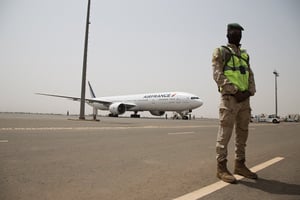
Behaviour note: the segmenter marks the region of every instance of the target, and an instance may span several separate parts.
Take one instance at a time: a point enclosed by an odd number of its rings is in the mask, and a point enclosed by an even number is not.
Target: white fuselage
[[[203,105],[203,101],[198,97],[192,94],[181,92],[164,92],[160,93],[138,94],[134,95],[114,96],[109,97],[93,98],[96,100],[114,102],[112,103],[118,102],[128,104],[133,104],[136,106],[130,107],[127,111],[179,111],[186,111],[194,109],[199,107]],[[110,108],[105,104],[94,102],[88,104],[93,107],[102,110],[107,110]]]
[[[128,111],[133,111],[135,114],[132,115],[132,117],[139,117],[136,112],[143,111],[149,111],[152,115],[159,116],[163,115],[167,111],[173,111],[179,113],[181,116],[186,118],[188,112],[189,114],[192,110],[197,108],[203,105],[203,101],[197,96],[189,93],[183,92],[165,92],[157,93],[139,94],[131,95],[115,96],[96,98],[90,84],[89,85],[92,98],[85,98],[85,102],[94,108],[93,111],[94,119],[97,114],[97,110],[110,110],[110,115],[115,116],[121,115]],[[63,95],[40,93],[35,93],[40,95],[56,97],[60,98],[64,98],[76,101],[80,101],[82,99],[78,97],[67,96]]]

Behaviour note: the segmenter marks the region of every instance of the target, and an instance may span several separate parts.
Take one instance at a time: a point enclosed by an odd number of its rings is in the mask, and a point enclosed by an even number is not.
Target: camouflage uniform
[[[238,103],[233,95],[238,91],[238,88],[228,80],[224,74],[224,63],[225,65],[224,56],[224,52],[221,48],[217,48],[213,53],[212,63],[213,69],[213,77],[217,84],[218,88],[223,88],[220,90],[221,96],[221,101],[219,109],[219,117],[220,121],[217,139],[216,149],[217,157],[217,161],[221,162],[227,159],[227,147],[232,134],[233,129],[235,124],[235,131],[236,135],[235,140],[235,156],[236,160],[245,160],[245,151],[246,143],[248,136],[248,127],[250,120],[251,113],[250,102],[249,98],[242,102]],[[249,87],[248,89],[252,97],[256,93],[255,83],[252,70],[249,65]],[[234,45],[229,44],[226,46],[230,47],[234,51],[236,55],[240,55],[240,49]]]

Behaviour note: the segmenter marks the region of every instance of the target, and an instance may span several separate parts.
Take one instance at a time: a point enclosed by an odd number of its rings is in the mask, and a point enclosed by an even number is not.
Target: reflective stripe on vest
[[[228,47],[228,49],[230,49],[231,56],[229,60],[225,63],[224,70],[224,74],[229,80],[232,83],[241,91],[243,91],[248,90],[249,86],[249,68],[248,63],[249,57],[245,50],[241,50],[241,54],[240,56],[236,55],[232,49]],[[223,52],[226,51],[225,49]]]

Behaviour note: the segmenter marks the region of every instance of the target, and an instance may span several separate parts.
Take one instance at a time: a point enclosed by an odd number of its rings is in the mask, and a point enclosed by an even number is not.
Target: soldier
[[[213,73],[213,77],[217,84],[221,97],[221,101],[219,109],[219,127],[216,144],[217,162],[217,177],[222,180],[229,183],[236,183],[236,178],[227,170],[227,147],[235,125],[235,166],[234,173],[253,179],[258,179],[258,175],[250,171],[245,164],[245,149],[248,136],[248,130],[251,114],[250,102],[249,97],[254,95],[256,91],[253,73],[249,64],[249,56],[245,50],[240,48],[241,47],[240,42],[242,35],[243,27],[237,23],[227,24],[227,31],[228,45],[219,47],[214,50],[212,59]]]

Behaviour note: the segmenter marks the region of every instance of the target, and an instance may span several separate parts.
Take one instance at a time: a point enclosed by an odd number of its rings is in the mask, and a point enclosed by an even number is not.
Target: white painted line
[[[256,166],[255,166],[250,169],[254,172],[257,172],[276,163],[284,159],[283,157],[276,157],[272,159]]]
[[[231,185],[228,183],[226,183],[222,181],[218,181],[218,182],[212,184],[200,189],[182,196],[174,199],[172,200],[197,200],[220,189],[224,188],[226,186]],[[255,172],[259,171],[276,163],[285,158],[282,157],[276,157],[274,158],[251,168],[251,171]],[[243,179],[244,177],[237,175],[234,176],[239,180]]]
[[[130,127],[39,127],[35,128],[0,128],[0,131],[54,131],[71,130],[109,130],[107,129],[116,130],[114,129],[118,130],[127,129]]]
[[[0,128],[0,131],[54,131],[73,130],[118,130],[137,129],[173,129],[192,128],[204,128],[219,127],[216,125],[198,125],[192,126],[187,125],[189,126],[114,126],[108,127],[110,126],[100,127],[26,127],[28,128],[22,127],[16,127]]]
[[[9,141],[7,140],[0,140],[0,143],[7,143]]]
[[[193,134],[196,132],[174,132],[172,133],[168,133],[168,135],[180,135],[189,134]]]

